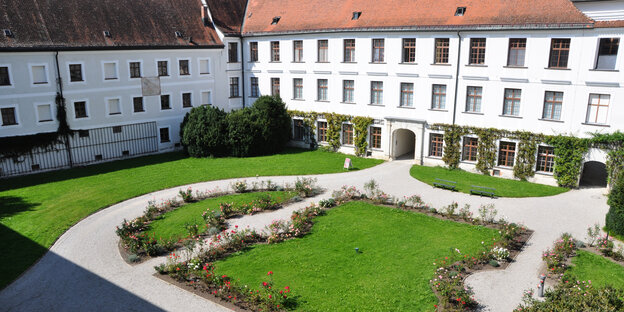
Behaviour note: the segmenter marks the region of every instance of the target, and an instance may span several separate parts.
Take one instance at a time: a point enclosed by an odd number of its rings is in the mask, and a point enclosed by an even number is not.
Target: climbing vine
[[[554,147],[555,161],[554,175],[560,186],[569,187],[577,187],[579,179],[582,161],[584,156],[588,149],[589,145],[589,139],[581,139],[574,137],[559,135],[557,136],[548,136],[546,139],[546,143]]]
[[[373,123],[373,119],[369,117],[363,117],[357,116],[352,118],[351,117],[351,121],[354,125],[354,138],[355,152],[357,156],[364,156],[368,147],[368,143],[367,139],[368,133],[368,127]]]
[[[500,134],[492,129],[484,129],[478,128],[474,129],[474,133],[478,135],[478,155],[476,167],[481,172],[486,175],[490,174],[489,170],[493,168],[496,164],[496,142],[499,138]]]
[[[543,141],[543,136],[528,132],[518,132],[517,137],[520,141],[518,144],[518,148],[517,159],[514,166],[514,176],[522,180],[526,180],[529,177],[533,177],[535,174],[535,166],[537,147],[539,143]]]
[[[608,150],[606,166],[608,174],[608,183],[611,187],[618,178],[624,166],[624,133],[617,131],[610,134],[602,134],[596,133],[592,134],[591,142],[593,147],[597,147]]]
[[[303,118],[303,123],[305,130],[308,135],[307,137],[310,141],[309,142],[313,148],[317,146],[316,137],[316,122],[319,116],[319,114],[315,112],[306,112],[294,110],[289,110],[288,113],[292,119],[294,117],[299,117]]]
[[[442,159],[445,163],[451,169],[456,169],[459,165],[461,153],[461,148],[460,144],[462,135],[465,135],[465,131],[462,127],[455,125],[444,128],[444,139],[445,143],[443,156]]]

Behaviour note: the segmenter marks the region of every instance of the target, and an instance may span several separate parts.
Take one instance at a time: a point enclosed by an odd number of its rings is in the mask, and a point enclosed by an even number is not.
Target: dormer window
[[[11,30],[9,29],[4,29],[3,31],[5,36],[8,37],[12,37],[14,36]]]
[[[278,24],[279,20],[280,22],[281,16],[277,16],[273,18],[272,21],[271,25],[275,25]]]
[[[354,11],[352,16],[352,20],[358,20],[360,17],[362,13],[361,11]]]
[[[108,38],[111,38],[111,34],[110,32],[105,30],[104,32],[103,30],[103,35]]]
[[[455,14],[455,16],[464,16],[466,9],[466,7],[457,7]]]
[[[175,36],[178,38],[182,38],[182,33],[179,31],[175,31]]]

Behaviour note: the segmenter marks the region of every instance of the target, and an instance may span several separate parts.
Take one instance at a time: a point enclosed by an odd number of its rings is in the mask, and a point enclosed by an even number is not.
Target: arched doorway
[[[416,138],[415,133],[409,130],[405,129],[396,129],[393,134],[393,155],[392,155],[394,159],[414,159],[415,153],[415,144]]]
[[[607,187],[607,175],[608,177],[606,166],[604,163],[596,161],[589,161],[584,164],[581,178],[579,186],[592,187]]]

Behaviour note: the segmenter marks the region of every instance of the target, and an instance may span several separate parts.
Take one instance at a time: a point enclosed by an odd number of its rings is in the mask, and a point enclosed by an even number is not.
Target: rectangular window
[[[526,38],[510,38],[509,41],[508,57],[507,64],[509,66],[515,66],[520,67],[524,66],[526,47]]]
[[[42,104],[44,105],[39,105],[37,106],[38,120],[40,122],[44,122],[53,121],[52,117],[51,106],[50,104]]]
[[[182,93],[182,107],[184,108],[188,108],[192,107],[192,94],[190,93]]]
[[[383,82],[377,81],[372,81],[371,84],[371,104],[378,105],[383,105]]]
[[[69,65],[70,75],[70,81],[73,82],[79,82],[83,81],[82,69],[82,65],[80,64],[71,64]]]
[[[239,96],[239,78],[237,77],[230,77],[230,98],[240,97]]]
[[[74,107],[75,117],[76,119],[80,118],[84,118],[88,117],[87,112],[86,106],[86,102],[84,101],[77,101],[79,102],[74,102]]]
[[[318,141],[321,142],[327,142],[327,122],[323,122],[319,121],[317,124],[318,133]]]
[[[46,67],[43,65],[39,66],[32,66],[31,71],[32,69],[33,84],[46,84],[47,82],[47,78]]]
[[[230,63],[234,63],[238,62],[238,51],[237,42],[232,42],[228,43],[228,62]]]
[[[170,100],[170,95],[162,95],[160,96],[161,110],[166,110],[171,109]]]
[[[545,172],[553,172],[554,170],[555,161],[554,148],[545,146],[538,146],[538,154],[536,171]]]
[[[549,68],[567,68],[568,59],[569,55],[570,43],[570,39],[552,39],[551,44],[550,56],[549,61]]]
[[[168,76],[168,61],[159,61],[157,62],[158,72],[158,76]]]
[[[343,83],[343,102],[346,103],[354,103],[354,80],[344,80]]]
[[[89,130],[78,130],[79,137],[81,138],[85,138],[90,136],[89,134]]]
[[[520,103],[521,95],[521,89],[506,89],[505,90],[503,110],[503,115],[512,116],[519,116]]]
[[[119,99],[109,99],[108,101],[107,99],[109,111],[109,115],[117,115],[121,114],[121,110],[120,101]]]
[[[293,41],[293,62],[303,62],[303,41],[299,40],[295,40],[297,41]]]
[[[141,63],[139,62],[130,62],[129,64],[130,78],[140,78],[141,76]]]
[[[209,91],[204,91],[206,92],[201,92],[201,105],[205,106],[207,105],[211,105],[211,92]]]
[[[2,117],[2,126],[17,125],[17,121],[15,113],[15,108],[13,107],[10,107],[6,108],[1,108],[0,110]]]
[[[210,64],[209,60],[205,59],[207,60],[199,60],[200,72],[200,74],[209,74],[210,72]]]
[[[469,64],[484,64],[486,47],[486,39],[484,38],[471,38],[470,41],[470,51]]]
[[[446,96],[446,85],[442,85],[434,84],[432,87],[432,100],[431,109],[441,110],[445,110]]]
[[[293,99],[303,99],[303,79],[301,78],[294,78],[293,81]]]
[[[607,117],[610,101],[610,95],[606,94],[590,94],[587,112],[586,123],[597,124],[607,124]]]
[[[280,94],[280,78],[271,78],[271,95],[274,96],[279,96]]]
[[[379,127],[370,127],[370,144],[371,148],[380,149],[381,147],[381,128]]]
[[[12,84],[11,83],[8,66],[7,68],[6,66],[4,67],[0,67],[0,86],[4,86]]]
[[[118,79],[117,70],[117,65],[118,64],[110,62],[112,63],[104,63],[104,79],[107,80],[114,80]]]
[[[327,101],[328,99],[328,80],[326,79],[318,79],[317,82],[317,88],[318,86],[317,95],[317,100],[320,101]]]
[[[179,60],[179,75],[190,75],[189,66],[189,60]]]
[[[449,60],[449,39],[447,38],[436,38],[435,41],[435,56],[434,63],[437,64],[448,64]]]
[[[298,141],[302,141],[304,140],[305,128],[304,130],[303,120],[297,119],[293,119],[293,140]]]
[[[468,137],[464,137],[463,139],[462,160],[465,161],[477,161],[478,142],[477,138]]]
[[[413,105],[414,86],[413,83],[401,83],[401,91],[400,106],[403,107],[412,107]]]
[[[343,146],[344,145],[353,145],[353,125],[351,124],[343,124],[342,139]]]
[[[511,142],[507,142],[501,141],[500,144],[498,160],[498,166],[502,166],[513,167],[514,165],[515,151],[516,143]]]
[[[416,61],[416,39],[414,38],[404,38],[403,41],[402,62],[405,63],[415,63]]]
[[[349,63],[351,62],[355,62],[355,39],[344,39],[343,43],[344,47],[344,62]]]
[[[546,91],[545,94],[543,114],[542,118],[552,120],[560,120],[561,116],[563,96],[563,92]]]
[[[251,42],[249,43],[250,53],[250,62],[258,62],[259,58],[258,57],[258,42]]]
[[[384,39],[373,39],[372,42],[372,62],[375,63],[383,63],[384,61]]]
[[[133,109],[135,113],[138,112],[144,112],[144,108],[143,97],[133,97]]]
[[[272,41],[271,44],[271,62],[280,62],[280,43],[277,41]]]
[[[122,127],[120,126],[115,126],[112,128],[112,132],[115,133],[122,133]]]
[[[601,38],[599,44],[598,55],[596,63],[595,69],[606,70],[614,70],[615,68],[618,50],[619,48],[619,38]]]
[[[438,157],[442,157],[443,153],[443,134],[441,134],[431,133],[430,135],[429,156]]]
[[[470,86],[467,88],[466,111],[467,112],[481,112],[482,89],[482,87],[478,87]]]
[[[255,97],[253,98],[259,97],[259,86],[258,77],[250,77],[251,93],[250,97]]]
[[[318,40],[317,45],[318,43],[318,62],[321,63],[325,63],[329,61],[328,50],[328,40]]]
[[[165,143],[170,142],[169,132],[169,128],[161,128],[159,129],[160,139],[160,143]]]

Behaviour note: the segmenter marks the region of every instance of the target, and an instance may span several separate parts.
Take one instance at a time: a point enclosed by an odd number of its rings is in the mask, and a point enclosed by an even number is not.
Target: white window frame
[[[84,62],[80,61],[70,61],[66,62],[67,66],[66,65],[67,73],[67,80],[70,85],[85,84],[87,83],[85,68],[86,68]],[[71,81],[71,74],[70,65],[81,65],[82,81]]]
[[[54,117],[56,113],[56,108],[54,104],[49,102],[35,102],[34,104],[33,102],[34,111],[35,109],[36,122],[38,125],[43,124],[48,124],[52,122],[54,122]],[[50,108],[51,120],[43,121],[41,121],[38,108],[38,107],[42,105],[50,105]]]
[[[173,102],[173,98],[171,93],[161,93],[158,97],[158,104],[159,110],[160,112],[167,111],[173,111],[174,109]],[[169,108],[167,109],[163,109],[162,107],[162,103],[161,96],[164,96],[167,95],[169,96]]]
[[[105,82],[119,81],[120,80],[119,76],[119,66],[118,61],[103,61],[101,62],[102,74],[102,80]],[[115,76],[117,76],[113,79],[107,79],[106,76],[106,64],[114,64],[115,66]]]
[[[89,120],[91,119],[91,113],[89,107],[89,100],[86,98],[77,98],[79,99],[74,99],[71,101],[72,105],[71,110],[72,108],[72,116],[74,121],[78,121]],[[78,102],[85,102],[85,109],[87,116],[85,117],[80,118],[76,118],[75,107],[75,103]]]
[[[129,80],[140,79],[143,77],[144,77],[144,70],[143,61],[141,60],[129,60],[126,62],[127,68],[126,66],[127,72],[127,76]],[[139,63],[140,65],[141,76],[139,77],[131,77],[130,63]]]
[[[106,117],[110,117],[121,116],[123,115],[123,107],[121,97],[106,97],[104,98],[106,109]],[[117,114],[111,114],[109,102],[111,100],[118,100],[119,106],[119,113]]]
[[[198,105],[202,106],[207,105],[212,106],[213,100],[213,91],[211,90],[200,90],[200,104]],[[208,92],[208,97],[209,103],[203,103],[203,94],[205,93]]]
[[[48,67],[49,64],[45,63],[29,63],[28,65],[30,78],[31,86],[35,87],[48,86],[50,82]],[[34,78],[33,71],[33,67],[35,67],[36,66],[43,66],[44,68],[44,73],[46,78],[46,82],[44,83],[35,83]]]
[[[146,97],[141,94],[130,94],[130,99],[131,111],[132,115],[137,115],[144,114],[147,112],[146,105]],[[134,109],[134,98],[136,98],[139,97],[143,98],[143,111],[136,112]]]
[[[187,79],[193,76],[192,63],[191,58],[177,58],[176,61],[177,66],[177,70],[178,78]],[[188,61],[188,68],[189,74],[187,75],[181,75],[180,72],[180,64],[179,62],[181,61],[184,60]]]
[[[154,60],[155,68],[155,77],[159,77],[161,79],[169,79],[172,77],[171,68],[171,60],[168,58],[164,58],[160,59],[156,59]],[[169,75],[164,76],[160,76],[158,70],[158,62],[161,61],[166,61],[167,63],[167,74]]]
[[[198,58],[198,70],[199,76],[204,76],[211,75],[212,71],[212,67],[211,60],[210,58]],[[202,65],[202,61],[206,61],[208,65],[208,73],[203,73],[201,63]]]
[[[194,98],[194,94],[192,90],[181,90],[179,100],[180,98],[180,104],[182,109],[190,109],[196,106],[192,105],[195,103]],[[186,93],[190,93],[191,105],[190,107],[184,107],[183,98],[183,94]]]
[[[165,125],[163,126],[159,126],[158,129],[158,134],[159,144],[163,145],[164,144],[172,144],[171,131],[171,126],[169,125]],[[162,142],[161,133],[161,129],[167,129],[168,133],[169,141],[167,142]]]
[[[2,63],[1,65],[0,63],[0,67],[7,67],[9,75],[10,84],[8,85],[0,85],[0,88],[13,88],[15,87],[15,83],[11,64],[6,63]],[[31,80],[32,82],[32,79]]]
[[[1,106],[0,104],[0,109],[5,108],[14,108],[14,111],[16,124],[12,125],[5,125],[4,126],[0,115],[0,129],[13,128],[20,128],[22,127],[22,123],[19,117],[20,117],[19,110],[19,105],[17,104],[2,104]]]

